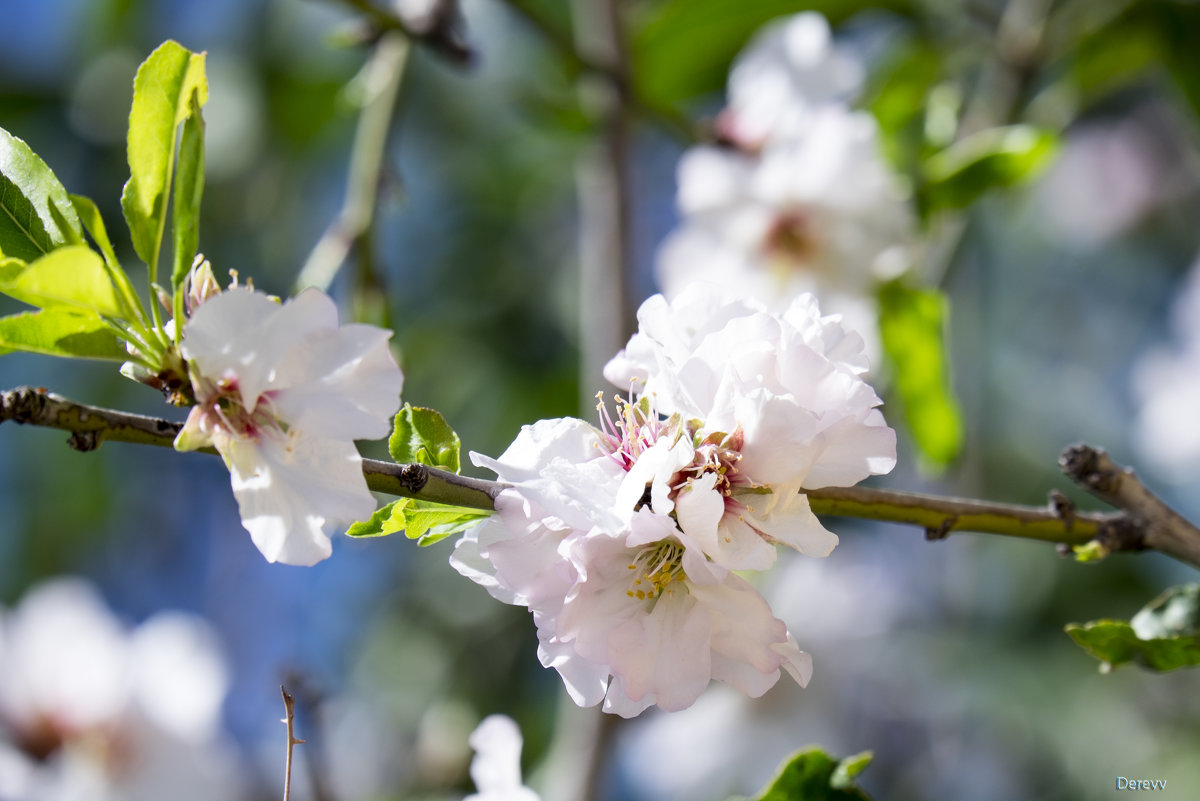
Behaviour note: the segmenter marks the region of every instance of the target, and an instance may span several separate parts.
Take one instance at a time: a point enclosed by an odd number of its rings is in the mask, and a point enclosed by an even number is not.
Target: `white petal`
[[[349,522],[368,518],[374,512],[375,502],[367,487],[361,471],[361,459],[353,443],[307,437],[293,428],[287,437],[265,436],[261,441],[239,440],[234,443],[231,459],[231,481],[244,526],[250,533],[255,544],[269,561],[297,565],[311,565],[331,555],[331,542],[322,529],[327,521]]]
[[[710,618],[685,589],[671,585],[656,600],[650,612],[625,621],[613,628],[609,636],[610,655],[614,673],[624,679],[626,696],[636,702],[651,694],[662,710],[678,711],[691,705],[708,684],[711,677],[709,640],[711,635]]]

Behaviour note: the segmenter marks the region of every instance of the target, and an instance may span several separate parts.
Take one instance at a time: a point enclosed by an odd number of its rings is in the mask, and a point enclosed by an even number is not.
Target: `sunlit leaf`
[[[352,537],[377,537],[403,532],[407,538],[417,540],[419,545],[428,546],[464,530],[489,514],[483,511],[407,498],[401,498],[380,508],[369,520],[355,523],[345,532]]]
[[[139,68],[135,80],[127,147],[131,176],[122,194],[122,205],[138,256],[149,265],[156,265],[164,231],[166,210],[175,160],[177,128],[208,98],[204,54],[194,54],[173,41],[167,41],[153,52]]]
[[[82,232],[79,221],[64,189],[54,174],[24,141],[0,128],[0,254],[28,261],[32,261],[58,247],[81,240]],[[66,225],[59,225],[50,209],[56,208]]]
[[[0,319],[0,354],[18,350],[55,356],[122,361],[129,359],[129,354],[117,338],[98,316],[61,308],[56,308],[7,316]]]
[[[418,463],[459,473],[461,440],[440,413],[434,410],[405,404],[395,418],[395,428],[389,440],[389,451],[393,459],[400,463]]]
[[[403,531],[405,527],[405,509],[413,500],[406,498],[400,498],[380,508],[366,521],[354,522],[345,533],[349,536],[356,537],[380,537]]]
[[[934,466],[945,466],[957,456],[962,446],[963,429],[961,412],[953,394],[944,338],[947,325],[947,305],[945,297],[937,290],[911,288],[900,282],[891,282],[880,290],[880,330],[886,355],[892,369],[894,386],[901,402],[904,419],[915,443],[923,456]]]
[[[40,308],[64,307],[120,318],[121,312],[113,284],[102,258],[88,247],[76,245],[59,248],[29,264],[14,268],[11,260],[6,261],[0,271],[0,291],[18,300]]]
[[[184,281],[199,246],[199,215],[204,186],[204,165],[205,161],[204,140],[205,127],[197,97],[194,92],[191,97],[191,112],[183,124],[180,141],[173,208],[174,264],[172,275],[172,286],[177,289]]]
[[[1140,611],[1129,621],[1106,619],[1083,624],[1069,624],[1065,630],[1085,651],[1102,662],[1101,668],[1104,672],[1131,662],[1156,671],[1167,671],[1200,665],[1200,584],[1190,584],[1168,589]]]
[[[924,163],[925,194],[928,201],[939,207],[960,208],[969,205],[985,193],[994,189],[1010,187],[1033,176],[1048,164],[1057,151],[1059,137],[1053,132],[1026,125],[1015,125],[982,130],[960,140],[928,158]]]

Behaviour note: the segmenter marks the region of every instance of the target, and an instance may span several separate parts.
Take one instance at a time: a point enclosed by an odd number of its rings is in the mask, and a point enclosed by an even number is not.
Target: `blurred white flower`
[[[247,288],[233,288],[202,303],[185,327],[182,346],[197,402],[175,442],[180,451],[214,445],[227,464],[245,528],[268,561],[309,566],[331,555],[331,542],[322,529],[327,521],[351,521],[368,517],[376,507],[361,472],[361,458],[352,440],[387,436],[404,379],[387,348],[388,331],[360,323],[339,326],[336,307],[329,297],[313,288],[282,305]]]
[[[118,622],[91,587],[80,580],[64,579],[44,584],[31,591],[0,623],[0,724],[9,742],[0,743],[0,797],[8,801],[64,801],[71,799],[142,801],[161,799],[239,798],[242,783],[232,757],[219,735],[220,708],[228,687],[228,674],[212,629],[199,618],[176,612],[159,613],[131,632]]]
[[[478,792],[466,797],[465,801],[540,801],[538,795],[522,784],[520,768],[520,757],[523,741],[519,728],[511,718],[501,715],[491,715],[483,720],[469,737],[469,743],[476,752],[470,767],[470,774]]]
[[[1171,321],[1178,347],[1159,346],[1147,352],[1135,366],[1133,380],[1139,407],[1134,430],[1135,444],[1142,460],[1162,473],[1164,478],[1182,484],[1194,484],[1200,469],[1200,422],[1196,421],[1195,411],[1200,405],[1200,261],[1196,261],[1172,307]]]
[[[818,12],[805,12],[778,20],[763,28],[733,62],[728,80],[728,106],[717,122],[722,134],[743,148],[755,149],[770,141],[795,135],[804,129],[813,110],[829,103],[844,104],[857,93],[864,79],[864,69],[857,60],[835,47],[828,23]]]
[[[905,189],[879,153],[874,120],[869,115],[839,107],[825,107],[809,114],[806,126],[792,137],[752,155],[726,148],[700,147],[687,152],[679,164],[678,203],[682,218],[680,226],[666,238],[658,254],[656,266],[660,287],[672,298],[693,282],[719,284],[727,294],[755,298],[781,311],[801,292],[816,292],[827,312],[845,314],[851,325],[866,334],[875,330],[873,288],[877,282],[897,276],[909,266],[914,238],[914,222]]]

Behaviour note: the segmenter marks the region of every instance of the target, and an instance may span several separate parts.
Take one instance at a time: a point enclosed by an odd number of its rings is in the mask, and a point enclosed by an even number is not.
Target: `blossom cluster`
[[[908,267],[914,235],[913,217],[903,184],[881,157],[875,121],[869,113],[853,109],[849,103],[863,83],[863,65],[835,45],[826,19],[813,11],[775,21],[754,38],[733,65],[728,81],[728,105],[716,121],[722,145],[697,147],[684,154],[678,169],[678,203],[681,221],[660,248],[656,267],[662,292],[670,299],[696,280],[718,283],[782,311],[801,292],[816,292],[827,312],[839,313],[866,337],[870,352],[877,352],[875,310],[871,289],[877,281],[896,276]]]
[[[881,400],[861,377],[866,368],[861,336],[845,331],[836,317],[821,317],[814,297],[802,295],[781,315],[749,300],[726,300],[709,287],[696,286],[669,302],[655,295],[639,309],[640,330],[606,368],[606,376],[631,394],[617,401],[615,418],[602,403],[599,428],[577,418],[544,420],[526,427],[498,460],[472,453],[472,459],[511,486],[496,499],[497,514],[468,532],[456,546],[451,564],[503,602],[529,607],[538,630],[540,662],[559,671],[573,700],[628,717],[654,705],[670,711],[688,707],[714,678],[757,698],[787,672],[802,686],[810,679],[813,663],[755,588],[738,571],[767,569],[774,563],[778,543],[815,558],[829,555],[838,541],[812,513],[803,490],[851,484],[895,466],[895,436],[877,408]]]

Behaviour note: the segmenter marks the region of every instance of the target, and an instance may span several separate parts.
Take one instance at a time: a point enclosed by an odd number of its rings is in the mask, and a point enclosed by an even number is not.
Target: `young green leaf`
[[[855,785],[853,780],[867,765],[873,756],[869,751],[838,761],[818,748],[814,747],[797,753],[786,762],[770,786],[754,799],[754,801],[870,801],[869,797]]]
[[[156,272],[164,231],[166,210],[175,162],[177,128],[192,114],[195,107],[203,105],[207,99],[207,84],[205,76],[205,55],[192,53],[174,41],[167,41],[153,52],[139,68],[135,80],[127,146],[131,176],[122,194],[122,205],[136,252],[151,267],[151,281],[156,281]]]
[[[1132,661],[1154,671],[1167,671],[1200,665],[1200,584],[1190,584],[1168,589],[1136,614],[1131,621],[1105,619],[1083,624],[1069,624],[1065,629],[1073,640],[1092,656],[1100,660],[1102,673]]]
[[[63,357],[124,361],[129,358],[129,354],[122,344],[99,317],[62,308],[56,308],[24,313],[0,318],[0,354],[16,350]]]
[[[400,463],[419,463],[448,470],[455,473],[460,472],[460,439],[440,413],[434,410],[405,404],[396,417],[394,430],[389,440],[389,451],[393,459]]]
[[[1050,131],[1026,125],[1014,125],[983,130],[962,139],[927,159],[924,165],[926,198],[934,205],[940,207],[961,208],[969,205],[985,193],[993,189],[1010,187],[1033,176],[1049,163],[1057,151],[1058,136]]]
[[[0,253],[30,262],[58,247],[81,240],[82,230],[64,188],[53,173],[25,142],[0,128]],[[52,207],[61,214],[61,224],[51,212]]]
[[[944,339],[947,313],[945,297],[937,290],[911,288],[899,282],[891,282],[880,290],[880,330],[886,356],[892,367],[895,387],[900,399],[906,423],[918,449],[933,466],[944,466],[956,457],[960,450],[963,436],[961,414],[952,391]]]
[[[405,509],[414,499],[401,498],[380,508],[366,521],[354,522],[345,533],[350,537],[376,537],[385,536],[405,530]]]
[[[199,216],[204,184],[204,136],[205,126],[201,114],[199,100],[194,92],[190,97],[191,112],[183,124],[179,149],[178,174],[176,178],[173,209],[174,263],[172,275],[172,287],[177,291],[188,272],[199,246]]]
[[[490,514],[484,511],[417,500],[412,502],[405,510],[406,523],[405,534],[408,539],[417,539],[420,546],[431,545],[468,528]]]
[[[28,265],[14,266],[14,260],[5,260],[0,268],[0,291],[18,300],[40,308],[55,308],[62,307],[120,318],[121,312],[114,287],[104,263],[98,254],[86,247],[77,245],[58,248]]]
[[[106,227],[95,203],[90,199],[84,196],[71,194],[69,199],[84,228],[100,249],[106,263],[111,267],[119,267],[119,263],[107,233]]]

